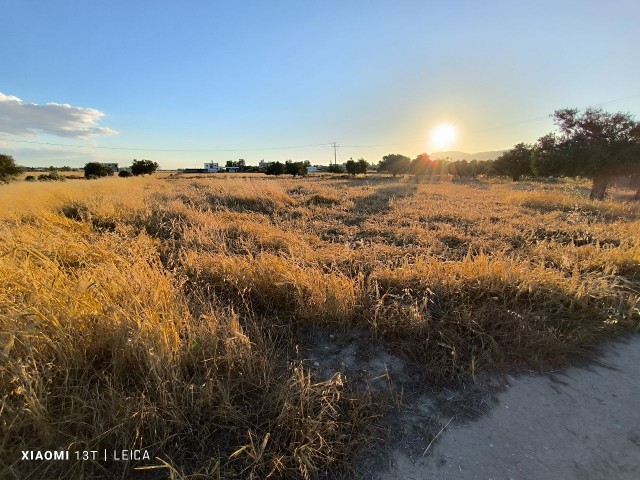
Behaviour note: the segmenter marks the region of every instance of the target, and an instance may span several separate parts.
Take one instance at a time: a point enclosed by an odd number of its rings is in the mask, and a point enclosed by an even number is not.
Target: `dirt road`
[[[400,449],[392,453],[389,470],[378,474],[380,479],[501,479],[530,480],[569,479],[592,480],[601,479],[636,480],[640,478],[640,334],[606,346],[594,362],[550,375],[508,377],[508,388],[498,396],[498,404],[478,420],[459,423],[453,422],[439,434],[426,455],[411,455]],[[443,425],[448,418],[440,418]]]

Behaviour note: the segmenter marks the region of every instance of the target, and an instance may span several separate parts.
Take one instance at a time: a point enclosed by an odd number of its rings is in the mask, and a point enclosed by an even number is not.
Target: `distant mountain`
[[[436,152],[429,154],[430,158],[435,159],[449,159],[452,161],[465,160],[470,161],[475,159],[479,161],[486,160],[493,160],[502,154],[505,150],[501,150],[497,151],[490,151],[473,153],[473,154],[457,151],[446,151]]]

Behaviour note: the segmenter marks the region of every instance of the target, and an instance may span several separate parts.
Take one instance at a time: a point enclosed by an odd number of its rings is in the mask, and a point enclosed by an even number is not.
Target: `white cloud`
[[[0,132],[23,136],[28,135],[33,135],[40,132],[68,138],[80,138],[95,135],[113,135],[118,133],[107,127],[98,126],[99,121],[105,114],[99,110],[91,108],[75,107],[68,104],[49,103],[42,105],[31,103],[26,103],[14,96],[8,96],[0,92]]]

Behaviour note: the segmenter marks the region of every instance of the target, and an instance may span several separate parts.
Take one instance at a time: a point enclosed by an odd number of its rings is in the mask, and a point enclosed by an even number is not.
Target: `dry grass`
[[[518,367],[545,368],[585,353],[605,337],[640,326],[640,208],[617,198],[597,204],[577,195],[587,186],[572,181],[555,184],[449,183],[416,183],[413,179],[320,177],[294,180],[220,175],[208,178],[143,178],[6,185],[0,188],[0,380],[1,478],[127,478],[137,473],[144,478],[306,478],[350,476],[354,457],[374,434],[374,419],[383,412],[387,400],[354,390],[349,379],[339,374],[322,382],[300,362],[298,331],[317,328],[366,329],[438,385],[483,371]],[[20,462],[20,450],[88,450],[147,448],[159,469],[134,472],[127,462]]]

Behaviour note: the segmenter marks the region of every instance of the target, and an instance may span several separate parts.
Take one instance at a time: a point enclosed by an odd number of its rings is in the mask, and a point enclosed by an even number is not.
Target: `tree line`
[[[584,112],[574,109],[564,109],[555,111],[553,118],[558,130],[545,135],[532,144],[519,143],[492,161],[464,161],[448,162],[444,160],[431,160],[427,154],[421,154],[414,159],[398,154],[385,155],[378,165],[378,171],[390,173],[395,176],[399,174],[430,175],[445,173],[463,177],[482,175],[508,176],[515,182],[526,176],[545,177],[584,177],[592,179],[590,199],[604,200],[607,187],[616,176],[633,176],[640,187],[640,124],[628,113],[609,113],[596,108],[587,108]]]
[[[545,177],[584,177],[592,179],[590,198],[601,200],[605,197],[607,187],[616,176],[633,176],[640,185],[640,124],[628,113],[609,113],[597,108],[587,108],[584,112],[574,109],[563,109],[555,111],[553,117],[558,132],[548,133],[532,144],[519,143],[492,161],[463,161],[433,160],[425,152],[413,159],[400,154],[389,154],[384,156],[377,166],[377,171],[396,175],[408,173],[418,176],[449,174],[459,177],[473,177],[479,175],[509,176],[515,182],[526,176]],[[266,170],[266,175],[281,175],[306,176],[310,161],[294,162],[289,160],[284,163],[274,161]],[[6,181],[25,170],[16,164],[12,156],[0,154],[0,182]],[[152,174],[158,169],[158,164],[149,160],[134,160],[131,169],[131,175]],[[85,177],[92,178],[114,174],[110,168],[98,162],[89,162],[84,167]],[[363,158],[356,161],[350,159],[345,166],[346,172],[353,175],[368,173],[369,165]],[[338,173],[344,171],[339,165],[331,165],[327,171]],[[244,159],[237,162],[227,162],[233,166],[244,167]],[[128,176],[129,172],[120,172],[120,176]]]

